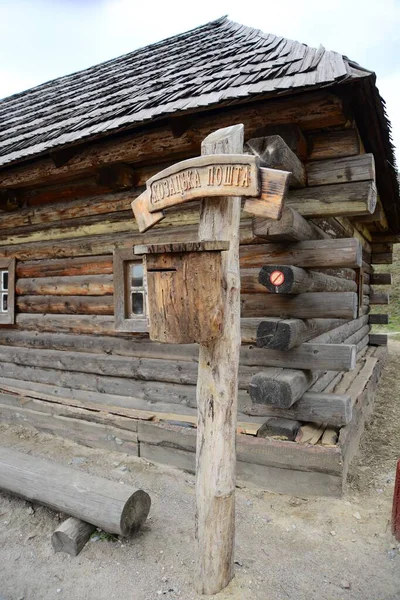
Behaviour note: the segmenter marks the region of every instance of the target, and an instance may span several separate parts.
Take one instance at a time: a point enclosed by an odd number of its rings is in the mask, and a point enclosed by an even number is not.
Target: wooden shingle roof
[[[235,101],[262,94],[285,93],[289,91],[327,86],[371,76],[371,72],[362,68],[336,52],[327,51],[322,47],[315,49],[300,43],[237,24],[224,17],[200,27],[79,72],[59,78],[0,101],[0,166],[22,161],[66,145],[133,126],[146,121],[184,111],[214,106],[223,101]]]

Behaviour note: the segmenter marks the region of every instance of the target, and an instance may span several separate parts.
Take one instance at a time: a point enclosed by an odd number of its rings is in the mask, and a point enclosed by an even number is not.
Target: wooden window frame
[[[134,254],[134,247],[127,249],[115,249],[113,257],[114,304],[115,329],[119,331],[141,333],[148,332],[147,307],[147,291],[145,278],[143,283],[146,309],[145,316],[129,317],[128,304],[128,297],[130,293],[130,289],[127,284],[127,267],[129,263],[142,261],[142,257]]]
[[[6,259],[0,259],[0,271],[7,270],[8,272],[8,305],[7,312],[4,313],[0,312],[0,326],[11,325],[15,323],[15,258],[8,258]]]

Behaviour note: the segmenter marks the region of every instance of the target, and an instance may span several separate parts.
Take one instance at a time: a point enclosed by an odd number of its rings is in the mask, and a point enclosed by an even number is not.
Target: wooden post
[[[226,240],[230,242],[229,251],[223,252],[222,265],[222,277],[225,290],[223,323],[221,337],[207,344],[200,344],[197,392],[198,415],[196,471],[196,496],[197,500],[196,523],[196,537],[197,557],[195,585],[198,594],[215,594],[228,585],[234,574],[235,491],[236,469],[235,442],[237,407],[238,373],[240,346],[240,283],[239,260],[239,230],[241,203],[240,197],[221,198],[202,199],[199,232],[199,240]],[[215,154],[239,154],[243,152],[244,125],[236,125],[212,133],[202,142],[202,155]]]

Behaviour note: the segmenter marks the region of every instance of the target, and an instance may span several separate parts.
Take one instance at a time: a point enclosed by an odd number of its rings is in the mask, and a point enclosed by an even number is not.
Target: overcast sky
[[[0,98],[7,96],[52,79],[93,65],[202,24],[226,14],[233,20],[272,33],[300,41],[312,46],[324,45],[328,49],[338,51],[377,73],[380,92],[386,101],[399,161],[400,135],[400,0],[337,0],[329,4],[320,0],[202,0],[196,1],[162,0],[0,0]]]

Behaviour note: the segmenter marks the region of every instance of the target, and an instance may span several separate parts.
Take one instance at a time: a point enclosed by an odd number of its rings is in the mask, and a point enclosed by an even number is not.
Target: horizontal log
[[[389,273],[372,273],[370,277],[370,284],[373,285],[392,285],[392,275]]]
[[[106,336],[113,336],[126,337],[126,334],[115,331],[115,323],[114,316],[104,315],[57,315],[34,313],[18,313],[15,319],[16,327],[19,331],[36,332],[88,334],[92,334]],[[135,338],[140,334],[134,334]],[[140,337],[144,337],[142,333]]]
[[[306,392],[293,406],[288,409],[283,409],[265,405],[248,405],[244,408],[244,412],[248,415],[255,417],[276,417],[293,419],[305,422],[322,422],[334,426],[340,427],[350,422],[352,417],[352,407],[350,397],[344,394],[337,395],[329,393],[317,392]]]
[[[291,441],[294,441],[299,430],[301,426],[301,422],[299,421],[288,419],[284,419],[277,417],[272,417],[265,422],[260,428],[257,433],[257,437],[267,438],[275,436],[281,439],[285,438]]]
[[[329,235],[311,222],[306,220],[298,212],[291,208],[285,207],[279,220],[269,219],[258,217],[253,218],[253,230],[255,235],[261,238],[266,239],[272,242],[281,242],[286,241],[291,242],[324,239],[329,238]]]
[[[46,276],[47,277],[74,276],[86,276],[104,274],[113,274],[113,261],[112,256],[96,256],[94,257],[80,257],[69,259],[42,261],[26,261],[24,262],[18,261],[16,265],[16,276],[19,278],[33,278]]]
[[[151,502],[148,494],[142,490],[135,490],[129,486],[91,475],[49,460],[22,453],[2,446],[0,454],[0,488],[25,499],[41,503],[55,510],[60,511],[93,524],[111,533],[126,536],[132,535],[146,521]]]
[[[358,306],[358,296],[353,292],[344,292],[340,294],[333,292],[323,292],[317,293],[312,292],[308,293],[294,295],[252,294],[241,294],[241,308],[243,317],[265,317],[298,318],[302,319],[321,318],[353,319],[357,316]]]
[[[210,131],[237,123],[243,123],[248,136],[253,136],[254,132],[261,127],[286,123],[298,124],[302,130],[341,125],[345,124],[347,117],[344,112],[342,102],[337,96],[323,92],[315,92],[307,94],[297,95],[295,101],[291,98],[282,98],[252,103],[246,107],[225,108],[223,113],[210,114],[208,110],[204,115],[194,117],[193,124],[181,135],[176,138],[168,125],[145,131],[141,129],[118,136],[118,140],[106,139],[86,145],[63,166],[56,168],[51,158],[38,159],[30,165],[12,167],[4,171],[0,179],[0,188],[11,188],[44,184],[48,185],[90,174],[101,165],[118,162],[139,163],[153,162],[158,159],[165,159],[166,154],[172,160],[198,155],[201,142]]]
[[[274,265],[278,264],[308,268],[359,268],[362,264],[362,251],[360,241],[354,238],[345,238],[341,239],[325,239],[310,241],[303,241],[291,244],[268,244],[246,245],[240,247],[240,263],[242,268],[259,267],[269,264]]]
[[[389,292],[379,292],[371,288],[371,292],[369,298],[369,303],[372,305],[388,305],[390,302]]]
[[[368,315],[366,315],[349,322],[340,324],[336,327],[317,336],[312,339],[312,343],[324,343],[331,344],[342,343],[346,340],[350,339],[351,341],[346,343],[354,343],[351,337],[368,324]]]
[[[323,161],[311,162],[307,163],[307,170],[308,186],[317,186],[362,181],[375,180],[375,163],[373,154],[365,154],[357,156],[333,159]]]
[[[369,215],[360,215],[355,218],[355,222],[358,224],[370,223],[377,222],[382,223],[386,223],[386,219],[384,210],[380,202],[378,201],[374,212]]]
[[[42,277],[18,279],[16,282],[16,294],[22,296],[31,295],[75,296],[97,296],[112,295],[114,291],[113,279],[113,275],[78,275],[80,276],[46,277]]]
[[[381,253],[379,254],[372,254],[371,257],[371,264],[392,264],[393,262],[393,253]]]
[[[317,365],[312,363],[308,366],[314,370],[298,371],[286,369],[279,370],[265,369],[252,377],[249,387],[249,391],[251,399],[254,404],[266,404],[281,408],[288,409],[301,398],[306,391],[324,374],[324,371],[318,369]],[[347,344],[356,344],[369,333],[370,328],[368,324],[358,329],[343,341]],[[357,319],[358,323],[354,327],[358,326],[363,323],[363,319]],[[351,328],[347,333],[352,332]],[[353,365],[355,365],[355,359]]]
[[[389,322],[389,315],[387,314],[369,314],[369,324],[388,324]]]
[[[374,182],[356,182],[354,183],[347,183],[314,187],[309,187],[289,192],[286,201],[287,206],[296,210],[304,217],[346,216],[349,217],[373,213],[375,209],[377,201],[377,191]]]
[[[19,312],[30,313],[70,314],[110,315],[114,314],[114,307],[113,296],[40,296],[28,295],[26,296],[17,296],[16,305]]]
[[[374,242],[371,245],[371,250],[373,254],[379,254],[384,253],[382,254],[388,253],[392,253],[393,251],[393,243],[387,242],[382,242],[378,243]]]
[[[310,319],[306,320],[294,319],[264,319],[257,326],[257,345],[261,348],[268,348],[274,350],[278,350],[287,351],[323,333],[336,328],[346,322],[342,319]]]
[[[289,186],[297,188],[305,187],[306,183],[306,174],[305,167],[296,155],[279,135],[273,135],[269,136],[249,139],[244,148],[245,151],[258,157],[261,162],[262,166],[283,171],[287,171],[291,173]]]
[[[388,338],[387,334],[370,334],[369,337],[369,344],[372,346],[386,346],[388,343]]]
[[[311,292],[357,292],[357,284],[353,281],[337,277],[333,277],[322,273],[307,270],[297,267],[281,265],[262,266],[258,276],[259,283],[272,293],[285,294],[295,294]],[[278,285],[274,284],[278,281]]]
[[[317,133],[310,133],[307,138],[309,145],[309,160],[323,160],[343,157],[354,156],[360,154],[360,142],[357,129],[350,129],[336,130]]]

